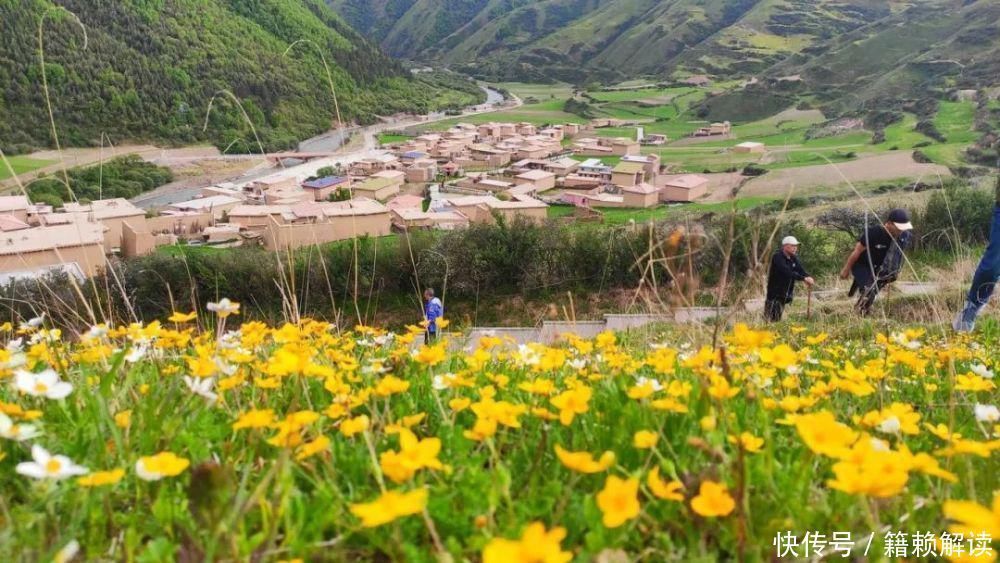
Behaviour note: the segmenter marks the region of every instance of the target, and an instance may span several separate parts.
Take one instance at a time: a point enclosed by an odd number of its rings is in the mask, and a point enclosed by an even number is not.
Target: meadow
[[[23,156],[6,156],[6,162],[0,161],[0,180],[2,180],[18,175],[34,171],[56,163],[56,161],[31,158]]]
[[[240,319],[240,305],[220,299],[203,312],[177,312],[161,322],[115,327],[96,325],[77,337],[49,326],[44,317],[3,327],[3,374],[9,383],[0,390],[0,482],[5,493],[0,500],[0,554],[4,559],[221,560],[444,561],[703,561],[807,557],[817,549],[873,560],[934,553],[953,561],[988,552],[1000,529],[996,452],[1000,445],[993,367],[998,359],[996,323],[974,337],[952,337],[935,330],[841,326],[828,334],[815,327],[781,325],[776,333],[737,325],[726,333],[665,328],[645,335],[604,333],[589,341],[567,334],[557,344],[516,346],[490,335],[466,346],[457,332],[426,346],[421,325],[395,334],[362,325],[346,332],[324,322],[307,320],[275,326]]]

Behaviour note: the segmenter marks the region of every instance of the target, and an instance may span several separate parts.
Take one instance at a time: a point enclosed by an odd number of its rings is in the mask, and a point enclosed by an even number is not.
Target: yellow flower
[[[519,540],[511,540],[503,538],[495,538],[490,541],[483,550],[482,557],[483,563],[568,563],[573,557],[571,552],[563,551],[560,544],[566,535],[566,530],[561,527],[555,527],[547,532],[543,523],[535,522],[528,525]]]
[[[416,471],[424,468],[437,469],[444,469],[438,458],[441,447],[441,439],[435,438],[418,439],[410,430],[403,428],[399,432],[400,442],[400,451],[384,451],[380,457],[380,465],[383,472],[388,478],[397,483],[402,483],[412,478]]]
[[[447,355],[445,344],[444,342],[431,346],[423,345],[414,356],[414,359],[418,362],[430,366],[434,366],[443,362]]]
[[[748,432],[742,432],[739,437],[735,436],[729,436],[728,441],[733,444],[738,444],[745,451],[751,453],[756,453],[760,451],[764,443],[763,439],[755,436]]]
[[[551,404],[555,407],[560,410],[560,422],[564,425],[570,425],[577,414],[582,414],[588,411],[588,404],[593,392],[589,387],[583,386],[579,386],[564,392],[551,399]]]
[[[351,437],[358,433],[366,431],[369,427],[369,419],[367,415],[360,415],[350,419],[343,420],[340,425],[340,433],[347,437]]]
[[[597,504],[603,515],[602,520],[604,526],[610,528],[619,527],[627,521],[635,518],[639,515],[641,507],[638,498],[639,480],[635,478],[623,479],[613,475],[608,477],[602,490],[596,495]]]
[[[796,353],[792,348],[785,344],[781,344],[772,348],[761,348],[758,352],[761,361],[766,364],[778,369],[787,369],[792,366],[796,365],[798,357]]]
[[[376,527],[393,521],[401,517],[421,513],[426,506],[428,494],[427,489],[417,489],[409,492],[403,493],[395,491],[387,491],[374,501],[367,503],[351,504],[349,508],[352,514],[361,519],[362,527]]]
[[[659,437],[659,435],[655,432],[644,430],[640,430],[634,434],[633,441],[633,445],[638,449],[649,449],[654,447]]]
[[[108,471],[101,471],[95,472],[77,479],[78,484],[85,487],[92,487],[106,485],[116,484],[124,477],[125,471],[121,468]]]
[[[795,416],[794,422],[800,437],[813,452],[832,457],[838,457],[845,455],[850,445],[854,443],[857,438],[857,433],[845,425],[836,421],[834,415],[828,411],[820,411],[816,413]]]
[[[699,420],[699,424],[702,429],[707,432],[711,432],[713,430],[717,427],[717,418],[713,415],[706,415]]]
[[[303,444],[296,456],[296,460],[301,461],[328,449],[331,441],[325,436],[320,436],[312,441]]]
[[[574,452],[566,450],[557,444],[555,447],[555,451],[558,458],[563,465],[571,470],[583,473],[595,473],[607,470],[614,463],[615,457],[614,452],[607,451],[602,454],[599,460],[595,460],[589,452]]]
[[[381,397],[386,397],[407,391],[410,387],[410,383],[392,375],[388,375],[380,380],[375,389],[375,394]]]
[[[152,481],[158,480],[167,477],[178,475],[186,469],[190,464],[189,460],[177,456],[170,452],[162,452],[156,455],[143,457],[138,460],[135,467],[137,475],[143,480]]]
[[[684,488],[682,482],[675,480],[667,483],[659,476],[659,468],[658,466],[649,471],[647,478],[647,484],[654,495],[660,499],[678,501],[680,502],[684,500],[684,496],[679,491]]]
[[[823,343],[828,339],[829,335],[825,333],[820,333],[814,336],[810,336],[806,338],[806,343],[811,346]]]
[[[438,318],[435,322],[438,328],[443,329],[447,328],[450,324],[450,320],[443,318]]]
[[[168,321],[176,323],[186,323],[192,321],[197,318],[197,312],[183,313],[176,311],[168,318]]]
[[[995,491],[992,502],[992,506],[988,508],[973,501],[946,501],[943,506],[944,516],[956,522],[949,527],[950,533],[963,534],[967,537],[984,533],[993,538],[1000,537],[1000,491]]]
[[[464,397],[459,397],[450,400],[448,404],[451,409],[455,412],[460,412],[468,408],[471,403],[471,399]]]
[[[273,410],[269,409],[264,409],[260,410],[251,410],[241,415],[237,421],[232,424],[232,428],[234,431],[247,428],[256,428],[269,427],[274,423],[275,419]]]
[[[119,412],[114,415],[114,421],[116,426],[122,429],[126,429],[130,427],[131,423],[131,418],[132,410],[125,410],[120,412]]]
[[[735,507],[735,501],[729,493],[725,485],[711,481],[706,480],[701,483],[699,490],[699,494],[691,500],[691,507],[694,512],[704,517],[712,517],[725,516],[731,513]]]

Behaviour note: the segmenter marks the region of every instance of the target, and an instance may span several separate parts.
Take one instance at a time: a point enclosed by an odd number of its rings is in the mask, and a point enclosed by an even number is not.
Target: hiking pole
[[[810,285],[807,289],[807,310],[806,319],[811,321],[811,314],[812,292],[813,288]]]

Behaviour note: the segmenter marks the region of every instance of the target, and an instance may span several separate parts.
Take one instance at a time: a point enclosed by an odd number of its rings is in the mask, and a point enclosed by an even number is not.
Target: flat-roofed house
[[[485,144],[476,144],[469,147],[470,154],[472,159],[478,161],[482,161],[485,165],[495,168],[507,165],[511,160],[511,153],[507,151]]]
[[[565,176],[575,171],[579,168],[580,162],[574,159],[567,157],[564,157],[546,162],[544,169],[558,176]]]
[[[406,183],[426,183],[434,180],[438,173],[438,165],[435,160],[427,158],[423,158],[415,160],[404,170]]]
[[[728,120],[723,122],[718,122],[712,123],[708,126],[697,129],[693,134],[693,136],[727,136],[731,134],[731,124]]]
[[[470,221],[468,217],[456,211],[424,211],[418,208],[399,208],[391,210],[393,225],[401,230],[422,229],[431,229],[452,230],[468,226]]]
[[[529,170],[513,177],[516,185],[526,184],[530,184],[534,186],[537,191],[541,192],[555,188],[556,180],[555,174],[542,170]]]
[[[225,213],[239,205],[243,204],[243,200],[239,198],[226,195],[215,195],[206,197],[198,198],[187,201],[170,204],[168,208],[178,211],[200,213],[210,213],[217,219],[221,219]]]
[[[13,217],[25,223],[28,222],[29,209],[32,208],[27,196],[19,195],[17,196],[0,196],[0,214]]]
[[[70,222],[93,221],[104,226],[104,240],[105,251],[109,253],[121,248],[122,240],[122,224],[127,221],[140,230],[145,228],[145,211],[137,207],[124,198],[112,198],[92,201],[86,204],[81,204],[76,202],[65,203],[63,209],[65,213],[58,213],[46,215],[45,220],[48,225],[54,222]]]
[[[648,155],[626,155],[620,158],[622,162],[639,163],[643,165],[645,174],[644,175],[644,179],[652,179],[659,173],[661,161],[659,156],[655,154],[650,154]]]
[[[758,142],[751,142],[743,142],[736,145],[732,149],[734,153],[765,153],[765,144]]]
[[[0,278],[4,283],[16,279],[33,279],[54,271],[63,271],[80,279],[91,277],[99,273],[106,263],[104,242],[105,238],[104,228],[98,221],[82,220],[54,226],[43,226],[0,234]]]
[[[623,203],[625,207],[644,208],[652,207],[658,204],[659,196],[659,188],[643,182],[632,186],[625,186],[621,187]]]
[[[339,189],[347,186],[349,179],[347,176],[328,176],[307,181],[301,184],[302,189],[313,194],[313,201],[326,201]]]
[[[380,237],[391,233],[391,220],[388,208],[376,201],[362,198],[352,200],[337,202],[315,202],[294,210],[290,209],[286,211],[303,220],[290,222],[282,222],[273,215],[267,215],[270,222],[263,230],[263,239],[265,247],[270,250],[290,250],[304,246],[319,244],[365,236]]]
[[[676,176],[667,176],[657,177],[656,184],[660,189],[660,197],[661,201],[684,202],[691,202],[703,196],[707,193],[708,183],[708,179],[702,176],[693,174],[687,174]]]
[[[264,199],[265,193],[271,190],[279,190],[297,187],[297,182],[295,177],[291,176],[286,177],[282,176],[272,176],[258,179],[248,184],[244,187],[244,191],[251,197],[258,199]]]
[[[401,171],[394,171],[382,171],[374,174],[362,182],[356,183],[352,186],[355,197],[367,198],[382,201],[389,199],[399,193],[405,179],[405,173]]]
[[[446,197],[436,200],[432,204],[432,211],[452,210],[461,213],[475,223],[491,223],[495,221],[494,212],[509,221],[520,215],[532,221],[543,221],[547,216],[548,205],[541,201],[528,196],[514,195],[511,201],[503,201],[491,195],[484,196],[462,196]]]
[[[611,178],[611,183],[621,187],[634,186],[642,183],[645,175],[645,167],[643,163],[633,162],[621,161],[612,169]]]

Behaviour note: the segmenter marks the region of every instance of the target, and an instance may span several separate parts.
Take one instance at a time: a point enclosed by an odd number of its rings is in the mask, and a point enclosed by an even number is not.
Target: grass
[[[419,345],[420,329],[389,336],[377,327],[345,332],[316,321],[272,327],[226,319],[227,336],[218,319],[205,311],[193,323],[127,326],[79,341],[44,332],[29,353],[13,343],[8,349],[27,369],[0,392],[5,409],[26,434],[38,429],[38,438],[3,441],[4,537],[0,551],[5,560],[52,560],[63,546],[77,541],[81,560],[275,560],[280,559],[470,561],[518,542],[529,523],[564,530],[525,545],[589,562],[610,551],[666,560],[772,559],[776,534],[819,529],[848,531],[862,542],[851,552],[860,557],[870,532],[874,553],[884,553],[882,525],[908,533],[945,529],[949,520],[964,521],[973,531],[996,523],[991,509],[948,504],[963,499],[988,506],[999,483],[990,425],[977,423],[972,404],[993,402],[996,386],[971,370],[997,363],[995,322],[970,339],[945,336],[932,326],[912,330],[875,322],[781,323],[763,330],[742,326],[722,331],[723,362],[711,330],[667,325],[586,339],[572,336],[550,346],[536,341],[507,354],[498,338],[484,340],[471,351]],[[55,367],[49,374],[68,384],[63,399],[40,397],[35,373]],[[31,477],[32,443],[66,458]],[[61,475],[70,460],[90,476]],[[391,503],[386,490],[405,495]],[[199,395],[193,383],[210,383]]]
[[[378,142],[383,145],[386,145],[396,143],[405,142],[411,139],[412,137],[408,135],[403,134],[391,133],[382,133],[378,135]]]
[[[698,214],[724,212],[733,210],[744,211],[774,201],[774,198],[764,197],[746,197],[724,202],[675,204],[671,205],[660,205],[650,208],[600,208],[606,224],[623,224],[633,221],[638,222],[656,221],[691,214]]]
[[[52,165],[59,161],[38,159],[22,156],[7,156],[7,165],[0,159],[0,181],[11,177],[15,174],[19,175]]]

